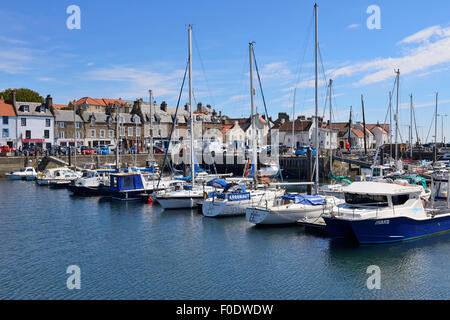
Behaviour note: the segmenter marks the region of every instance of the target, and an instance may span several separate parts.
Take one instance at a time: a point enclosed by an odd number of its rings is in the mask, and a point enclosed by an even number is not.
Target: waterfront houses
[[[59,146],[75,146],[75,140],[78,147],[84,145],[85,132],[84,131],[83,120],[80,115],[72,110],[54,110],[55,120],[55,144]]]
[[[13,105],[8,103],[3,100],[0,100],[0,129],[1,133],[0,140],[0,146],[7,145],[11,148],[17,148],[17,116],[14,109]]]
[[[44,149],[50,149],[54,142],[54,117],[53,112],[52,99],[49,94],[45,100],[45,103],[25,102],[16,101],[14,90],[12,93],[12,100],[17,116],[17,147],[25,148],[31,146],[33,146]]]

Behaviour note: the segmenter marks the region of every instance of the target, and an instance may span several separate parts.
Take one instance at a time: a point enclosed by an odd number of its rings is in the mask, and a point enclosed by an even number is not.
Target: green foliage
[[[16,93],[16,101],[27,102],[38,102],[43,103],[44,99],[39,93],[27,88],[22,88],[18,89],[15,89]],[[9,88],[10,89],[5,89],[4,91],[0,92],[0,96],[2,96],[5,101],[11,101],[11,93],[13,89]]]

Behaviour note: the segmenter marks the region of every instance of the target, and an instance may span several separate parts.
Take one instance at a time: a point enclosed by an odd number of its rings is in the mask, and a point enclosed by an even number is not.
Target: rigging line
[[[268,124],[269,130],[269,135],[271,139],[271,143],[273,144],[272,137],[272,130],[268,113],[264,94],[260,77],[259,71],[253,46],[252,47],[253,59],[255,64],[255,68],[257,73],[257,76],[260,88],[262,98],[266,116],[266,120]],[[281,172],[281,170],[279,170],[279,173],[281,181],[283,182],[283,178]],[[279,165],[279,159],[277,162],[278,162]],[[273,151],[275,150],[271,150],[271,152]]]
[[[427,136],[425,140],[425,142],[428,142],[429,135],[431,130],[433,126],[434,120],[436,113],[434,110],[433,115],[429,129]]]
[[[300,60],[298,60],[296,70],[296,77],[294,85],[294,104],[295,102],[295,96],[298,82],[300,78],[301,71],[303,70],[303,65],[307,50],[308,46],[308,43],[311,36],[312,32],[311,32],[314,19],[314,11],[313,9],[311,16],[309,25],[307,31],[307,35],[306,37],[303,45],[304,49],[303,55],[300,64]]]
[[[200,53],[199,47],[196,38],[195,33],[193,33],[194,45],[197,51],[197,53],[199,57],[199,59],[203,74],[204,75],[207,88],[209,95],[209,97],[214,105],[216,105],[215,101],[211,93],[210,87],[208,79],[206,75],[205,67],[204,66],[202,57]]]
[[[416,136],[416,141],[417,139],[416,143],[420,143],[420,141],[417,127],[416,118],[414,105],[414,101],[412,105],[413,116],[415,128]]]
[[[168,151],[171,141],[177,117],[177,115],[182,94],[188,70],[189,64],[189,60],[186,65],[185,71],[180,91],[174,116],[174,120],[173,120],[168,143],[165,151],[165,155],[162,167],[160,176],[158,180],[157,187],[156,189],[158,190],[159,186],[165,166],[167,159],[168,155]]]

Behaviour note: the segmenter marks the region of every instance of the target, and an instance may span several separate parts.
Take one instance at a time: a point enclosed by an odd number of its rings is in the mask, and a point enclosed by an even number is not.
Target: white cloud
[[[10,44],[23,45],[27,44],[27,42],[18,39],[14,39],[0,35],[0,41],[5,42]]]
[[[435,26],[422,30],[415,34],[400,41],[400,43],[421,43],[418,47],[412,49],[402,56],[398,57],[377,58],[371,61],[359,62],[339,68],[330,71],[330,77],[334,79],[342,76],[347,77],[359,74],[363,74],[362,78],[354,84],[357,86],[368,85],[380,82],[393,77],[395,69],[399,69],[403,75],[421,71],[422,72],[430,72],[429,68],[436,67],[432,72],[439,72],[448,67],[443,65],[450,62],[450,28],[443,28],[439,26]]]
[[[362,25],[358,24],[351,24],[349,25],[345,28],[352,29],[357,29]]]

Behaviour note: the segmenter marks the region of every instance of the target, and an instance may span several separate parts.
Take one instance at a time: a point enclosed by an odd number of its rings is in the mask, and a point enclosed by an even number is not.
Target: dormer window
[[[25,112],[29,112],[29,105],[22,105],[21,108],[22,106],[22,111]]]
[[[95,126],[95,119],[93,118],[91,118],[90,123],[91,126]]]
[[[39,111],[41,112],[39,113],[45,113],[45,111],[46,111],[44,106],[41,106]]]

